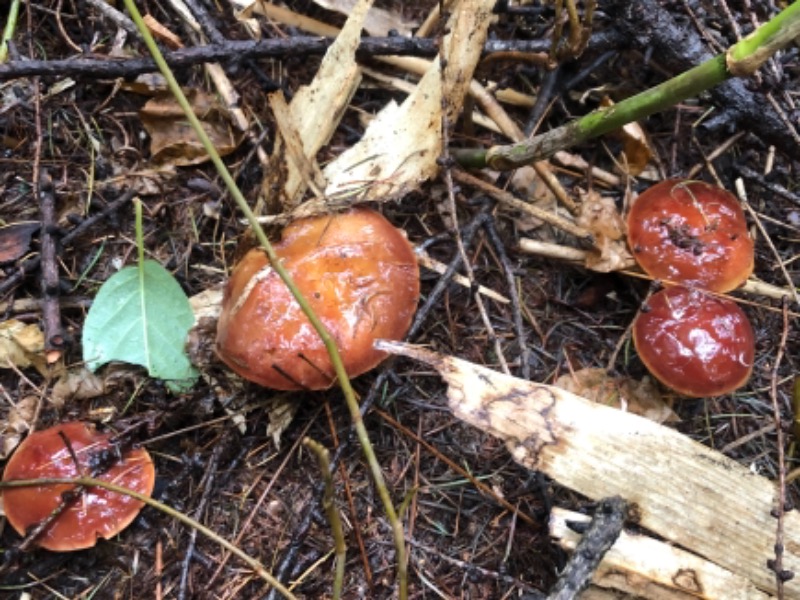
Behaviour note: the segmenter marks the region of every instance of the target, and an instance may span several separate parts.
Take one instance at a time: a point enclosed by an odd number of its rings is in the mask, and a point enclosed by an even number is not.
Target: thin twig
[[[776,433],[778,480],[778,491],[777,504],[772,513],[776,518],[775,549],[775,558],[767,560],[767,565],[775,574],[777,600],[784,600],[784,583],[792,579],[796,575],[791,571],[783,569],[784,539],[784,519],[787,508],[786,483],[786,467],[782,419],[777,390],[778,371],[785,352],[789,329],[789,321],[787,303],[783,303],[783,328],[771,375],[770,386],[770,394],[773,410],[773,417]]]
[[[600,500],[592,520],[583,533],[582,537],[557,583],[548,595],[547,600],[574,600],[588,585],[604,556],[618,538],[623,528],[627,514],[627,504],[625,500],[617,496]]]
[[[166,64],[175,69],[211,62],[237,62],[247,58],[276,58],[325,54],[334,39],[311,36],[294,36],[289,38],[239,41],[227,40],[221,44],[213,44],[177,50],[165,54]],[[0,65],[0,82],[18,78],[38,75],[64,77],[93,77],[104,78],[129,77],[159,71],[156,62],[150,58],[113,59],[85,58],[68,58],[66,59],[10,61]],[[382,38],[366,37],[361,39],[357,54],[362,57],[383,56],[410,56],[433,57],[439,52],[436,40],[421,38],[391,37]],[[512,50],[532,52],[542,48],[543,44],[538,40],[518,40],[514,41],[488,40],[485,45],[485,53]]]
[[[225,445],[220,442],[215,445],[208,461],[205,466],[205,471],[199,485],[203,488],[203,492],[199,502],[194,512],[198,521],[202,519],[212,492],[214,488],[214,481],[216,474],[218,461]],[[181,565],[181,571],[177,596],[178,600],[184,600],[187,596],[188,577],[195,550],[197,534],[197,529],[192,529],[189,536],[189,540],[186,548],[184,558]]]
[[[67,345],[62,325],[60,303],[60,284],[58,258],[59,240],[60,232],[56,222],[55,197],[52,180],[48,172],[43,171],[39,179],[38,194],[40,205],[41,223],[41,271],[40,284],[42,296],[42,309],[45,344],[45,356],[49,365],[58,361]]]

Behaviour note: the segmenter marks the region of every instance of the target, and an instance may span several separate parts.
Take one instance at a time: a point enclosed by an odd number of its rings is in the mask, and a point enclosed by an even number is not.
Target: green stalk
[[[296,600],[295,596],[284,586],[272,576],[258,560],[249,556],[235,545],[220,536],[215,532],[188,516],[144,494],[98,479],[86,477],[76,478],[48,478],[25,480],[16,480],[0,482],[1,489],[67,484],[85,488],[97,487],[128,496],[147,504],[192,528],[216,542],[243,561],[260,577],[269,583],[286,598],[290,600]]]
[[[8,42],[13,36],[17,24],[21,0],[13,0],[9,8],[8,20],[7,21],[0,39],[0,64],[5,63],[8,57]]]
[[[328,449],[318,442],[306,436],[302,442],[304,446],[312,451],[316,455],[325,486],[322,505],[329,523],[335,544],[335,575],[333,585],[332,600],[340,600],[342,595],[344,572],[347,549],[341,519],[335,504],[333,480],[330,467],[330,457]]]
[[[234,200],[250,224],[259,242],[265,251],[272,267],[288,288],[322,341],[329,355],[353,422],[355,429],[393,533],[397,562],[397,573],[400,600],[407,599],[407,567],[405,542],[402,524],[398,518],[381,470],[368,436],[352,386],[335,342],[285,269],[250,207],[202,126],[146,26],[133,0],[124,0],[125,5],[141,34],[146,45],[176,100],[181,107]]]
[[[510,170],[550,157],[559,151],[615,130],[630,122],[636,121],[663,110],[719,84],[732,77],[751,75],[771,56],[800,36],[800,2],[795,2],[727,51],[659,85],[609,107],[594,111],[565,125],[519,143],[493,147],[486,150],[452,150],[451,154],[463,167],[477,169],[487,167],[496,170]]]

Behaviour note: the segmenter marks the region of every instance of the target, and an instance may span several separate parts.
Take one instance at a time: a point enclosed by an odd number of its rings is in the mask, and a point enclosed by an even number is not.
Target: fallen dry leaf
[[[386,37],[393,31],[402,36],[411,36],[417,23],[405,20],[400,14],[391,11],[373,7],[369,11],[364,22],[363,27],[371,36]],[[356,5],[356,0],[313,0],[316,4],[326,9],[346,15],[351,15]]]
[[[29,324],[13,319],[0,323],[0,368],[8,368],[12,366],[21,369],[32,366],[43,375],[47,375],[48,371],[45,356],[45,343],[43,331],[35,324]]]
[[[40,226],[39,222],[22,222],[8,225],[4,227],[0,228],[0,264],[16,261],[30,251],[30,247],[33,234],[39,230]]]
[[[625,125],[610,135],[621,140],[623,144],[623,149],[619,161],[620,167],[625,170],[627,174],[634,177],[638,176],[643,172],[655,155],[653,148],[644,129],[639,123],[634,121]],[[613,106],[614,102],[606,95],[600,103],[601,107]]]
[[[625,377],[611,377],[603,368],[585,368],[559,377],[553,384],[558,387],[597,403],[637,414],[659,423],[680,421],[679,417],[667,404],[655,383],[648,378],[640,381]]]
[[[20,442],[22,435],[32,428],[37,406],[39,399],[37,396],[29,395],[21,398],[8,411],[4,419],[0,420],[0,459],[4,459],[8,457]]]
[[[624,240],[626,229],[625,222],[619,212],[613,199],[608,197],[604,197],[592,190],[580,194],[579,212],[576,218],[576,224],[591,232],[595,239],[595,249],[587,254],[585,264],[587,268],[600,272],[609,272],[631,267],[635,265],[635,261]]]
[[[147,102],[140,112],[141,121],[151,139],[150,149],[152,162],[159,165],[183,166],[197,164],[207,161],[209,157],[176,100],[170,95],[158,95]],[[212,95],[193,89],[186,92],[187,98],[213,144],[221,156],[229,154],[235,150],[242,138],[233,132],[226,110],[218,104]]]

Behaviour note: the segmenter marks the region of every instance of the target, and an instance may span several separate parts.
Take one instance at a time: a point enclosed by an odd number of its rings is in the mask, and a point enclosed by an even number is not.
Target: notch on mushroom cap
[[[130,450],[119,460],[113,459],[115,450],[110,440],[110,435],[97,432],[93,426],[80,422],[69,422],[30,434],[21,444],[8,461],[3,474],[3,481],[48,478],[72,478],[91,475],[92,467],[100,458],[114,461],[111,466],[95,477],[149,496],[153,490],[155,475],[153,463],[145,449]],[[55,551],[80,550],[94,546],[99,537],[108,539],[125,529],[139,513],[144,503],[131,497],[99,488],[87,488],[61,511],[34,541],[38,546]],[[59,484],[20,488],[8,488],[3,491],[4,508],[8,522],[23,537],[28,529],[47,520],[63,502],[62,494],[74,489],[73,485]]]
[[[285,267],[336,343],[349,376],[354,377],[376,366],[386,356],[372,347],[376,338],[399,340],[405,336],[415,312],[419,295],[419,270],[413,250],[404,234],[377,212],[366,209],[353,209],[340,214],[306,218],[293,222],[284,229],[281,241],[273,246]],[[217,353],[226,364],[244,378],[275,390],[325,389],[334,383],[334,370],[323,343],[261,249],[256,248],[247,253],[234,269],[226,287],[217,332]]]
[[[752,272],[754,264],[754,246],[748,232],[745,216],[735,196],[725,190],[701,181],[683,180],[666,180],[652,186],[636,199],[628,215],[628,239],[633,255],[642,268],[654,278],[720,292],[727,292],[743,284]]]
[[[687,396],[696,397],[714,396],[729,393],[746,383],[751,373],[754,360],[754,334],[748,319],[738,305],[729,300],[679,286],[664,289],[650,297],[646,306],[637,316],[633,325],[633,338],[637,352],[651,373],[665,385]]]

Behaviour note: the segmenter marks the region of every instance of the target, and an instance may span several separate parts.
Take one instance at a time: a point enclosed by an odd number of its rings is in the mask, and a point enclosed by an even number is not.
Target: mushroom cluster
[[[44,484],[37,486],[4,489],[2,494],[4,510],[9,523],[22,536],[36,526],[46,525],[33,542],[40,547],[55,551],[71,551],[93,547],[100,537],[108,539],[125,529],[136,517],[143,505],[141,501],[126,495],[95,487],[81,490],[70,484]],[[131,450],[120,457],[109,434],[99,432],[91,425],[81,422],[67,422],[29,435],[19,446],[6,464],[3,475],[3,482],[50,478],[74,478],[84,476],[93,476],[147,496],[151,495],[155,480],[154,464],[146,450],[139,448]]]
[[[648,369],[659,381],[682,394],[693,397],[714,396],[732,392],[748,381],[754,361],[754,334],[746,315],[734,302],[710,294],[728,292],[742,285],[752,272],[754,263],[754,243],[748,232],[745,216],[735,196],[724,190],[701,181],[668,180],[651,187],[637,198],[628,215],[628,238],[632,253],[641,267],[654,279],[662,280],[670,286],[651,296],[634,321],[633,338],[637,352]]]
[[[376,338],[399,340],[405,336],[415,313],[419,295],[419,270],[413,249],[403,233],[376,211],[356,207],[344,213],[299,219],[283,229],[281,240],[273,246],[284,266],[337,345],[348,376],[354,377],[375,367],[386,356],[372,347]],[[334,370],[325,347],[309,321],[260,248],[248,252],[233,270],[224,293],[221,316],[218,322],[216,347],[219,357],[240,376],[267,387],[281,390],[326,389],[335,382]]]

